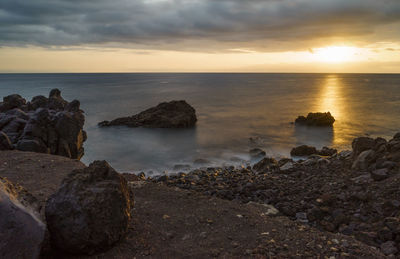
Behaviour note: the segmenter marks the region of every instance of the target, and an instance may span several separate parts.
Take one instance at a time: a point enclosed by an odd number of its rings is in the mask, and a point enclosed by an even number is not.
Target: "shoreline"
[[[97,254],[100,258],[118,254],[117,258],[123,258],[128,255],[140,257],[170,255],[178,258],[188,256],[199,241],[208,245],[196,251],[195,258],[207,256],[220,257],[254,257],[263,255],[276,256],[298,254],[305,256],[325,255],[358,257],[363,256],[382,257],[398,253],[398,235],[400,238],[400,191],[398,187],[400,183],[400,137],[398,133],[393,140],[387,141],[381,138],[373,139],[362,137],[353,141],[353,151],[344,151],[328,156],[310,156],[307,160],[294,161],[290,159],[282,159],[278,161],[272,158],[264,158],[252,167],[234,167],[197,169],[190,172],[147,179],[143,175],[123,174],[134,192],[135,200],[134,218],[128,234],[128,239],[119,243],[109,251]],[[52,155],[18,151],[1,151],[0,156],[1,162],[0,175],[20,184],[37,197],[42,204],[57,187],[66,174],[74,168],[86,168],[80,161]],[[251,243],[256,234],[251,231],[266,223],[265,219],[275,226],[264,226],[273,237],[274,243]],[[43,258],[51,258],[56,255],[66,259],[71,257],[45,245]],[[311,248],[305,244],[312,235],[313,242],[332,235],[340,235]],[[231,229],[227,226],[244,217],[243,229],[232,229],[229,235],[222,229]],[[42,171],[42,180],[37,183],[31,179],[38,169]],[[296,246],[291,249],[286,233],[290,231]],[[205,248],[217,240],[222,248]],[[212,204],[220,204],[221,209],[216,215]],[[365,159],[372,151],[375,155],[375,159]],[[221,220],[227,213],[235,218]],[[198,224],[203,225],[208,231],[198,230]],[[165,242],[173,244],[174,248],[166,248]],[[178,227],[183,221],[188,223],[185,227]],[[254,222],[249,218],[262,216]],[[243,235],[248,238],[247,242],[241,239]],[[177,248],[176,244],[186,246]],[[203,214],[208,216],[200,220]]]

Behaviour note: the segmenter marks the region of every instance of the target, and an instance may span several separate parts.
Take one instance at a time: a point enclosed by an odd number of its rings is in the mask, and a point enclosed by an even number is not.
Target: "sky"
[[[0,0],[0,72],[189,72],[317,72],[400,73],[400,0],[112,0]]]

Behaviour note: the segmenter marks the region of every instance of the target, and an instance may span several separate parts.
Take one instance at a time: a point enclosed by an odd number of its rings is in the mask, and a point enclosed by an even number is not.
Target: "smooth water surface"
[[[136,172],[153,170],[155,173],[170,169],[176,164],[191,164],[197,158],[208,159],[212,165],[232,164],[242,159],[249,159],[248,154],[249,149],[256,146],[265,149],[270,156],[288,156],[292,147],[301,144],[313,145],[319,148],[323,146],[331,146],[341,149],[349,148],[354,137],[365,135],[390,137],[400,130],[400,75],[362,74],[0,74],[0,96],[18,93],[29,100],[36,95],[48,95],[51,88],[59,88],[65,100],[79,99],[86,116],[85,128],[88,134],[88,139],[85,143],[85,155],[82,160],[86,164],[94,160],[105,159],[120,171]],[[183,99],[196,108],[198,119],[197,127],[193,129],[152,129],[119,127],[113,128],[98,128],[97,122],[135,114],[160,102]],[[317,129],[297,127],[291,123],[297,116],[318,111],[323,112],[330,111],[337,120],[332,128],[323,128]]]

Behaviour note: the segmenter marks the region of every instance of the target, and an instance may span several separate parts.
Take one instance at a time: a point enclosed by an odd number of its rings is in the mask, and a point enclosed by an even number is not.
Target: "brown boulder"
[[[133,207],[133,195],[124,177],[118,173],[105,161],[95,161],[87,168],[80,170],[75,170],[65,178],[59,190],[49,198],[46,204],[46,218],[51,237],[52,242],[56,247],[69,253],[78,254],[91,254],[109,249],[117,242],[125,236],[131,216],[131,210]]]

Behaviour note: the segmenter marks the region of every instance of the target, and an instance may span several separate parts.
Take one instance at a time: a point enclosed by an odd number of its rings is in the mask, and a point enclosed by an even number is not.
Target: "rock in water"
[[[99,123],[99,126],[118,126],[122,125],[130,127],[137,127],[160,128],[185,128],[194,127],[197,120],[194,108],[190,106],[187,102],[182,100],[183,101],[178,101],[164,102],[159,104],[155,107],[153,107],[130,117],[126,117],[118,118],[114,120],[110,121],[104,121]]]
[[[291,150],[290,154],[293,156],[307,156],[315,154],[318,154],[318,152],[316,148],[311,146],[303,145],[296,147]]]
[[[310,113],[306,116],[308,117],[303,116],[299,116],[295,121],[296,124],[304,125],[309,126],[332,126],[335,121],[334,117],[332,116],[330,112],[324,113],[318,112],[316,113]]]
[[[46,218],[52,242],[56,247],[69,253],[80,254],[91,254],[109,249],[114,244],[124,237],[128,228],[128,224],[131,217],[131,210],[133,207],[133,195],[124,177],[118,173],[105,161],[95,161],[86,168],[81,170],[75,170],[65,178],[59,190],[49,198],[46,204]]]
[[[20,186],[14,185],[4,178],[0,178],[0,258],[38,258],[40,253],[45,233],[45,226],[39,218],[38,214],[34,207],[36,207],[37,203],[36,199]]]

